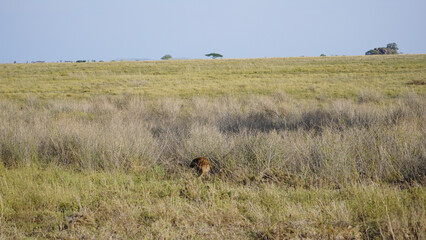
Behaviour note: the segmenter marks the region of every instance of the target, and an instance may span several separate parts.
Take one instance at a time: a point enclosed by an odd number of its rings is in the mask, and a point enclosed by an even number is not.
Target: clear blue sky
[[[322,53],[329,55],[363,55],[367,50],[396,42],[403,53],[426,53],[426,0],[242,0],[153,0],[149,1],[137,0],[15,0],[0,0],[0,62],[22,62],[39,60],[50,61],[87,59],[94,60],[109,60],[123,58],[137,58],[160,59],[165,53],[177,58],[207,58],[203,55],[210,52],[222,53],[225,58],[247,58],[309,56],[318,56]]]

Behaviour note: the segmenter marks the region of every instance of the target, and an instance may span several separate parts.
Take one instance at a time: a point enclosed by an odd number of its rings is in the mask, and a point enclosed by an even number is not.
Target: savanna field
[[[426,239],[426,55],[388,55],[384,56],[319,57],[208,60],[182,60],[127,62],[0,64],[0,239]],[[188,165],[198,155],[210,159],[212,171],[201,179]]]

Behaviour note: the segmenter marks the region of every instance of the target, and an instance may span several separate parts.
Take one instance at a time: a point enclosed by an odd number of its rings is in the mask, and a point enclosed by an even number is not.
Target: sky
[[[289,57],[329,55],[363,55],[372,48],[385,46],[389,43],[395,42],[402,53],[417,54],[426,53],[426,0],[251,0],[74,0],[0,0],[0,63],[36,61],[95,60],[108,61],[118,59],[159,59],[166,54],[170,54],[174,58],[188,58],[203,59],[207,53],[215,52],[222,54],[226,58],[244,58]]]

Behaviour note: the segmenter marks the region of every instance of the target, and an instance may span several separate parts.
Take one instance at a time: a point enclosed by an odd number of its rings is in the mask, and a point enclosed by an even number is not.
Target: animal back
[[[210,171],[210,164],[208,160],[206,158],[202,157],[198,157],[193,160],[192,161],[190,165],[191,168],[196,168],[200,173],[202,175]]]

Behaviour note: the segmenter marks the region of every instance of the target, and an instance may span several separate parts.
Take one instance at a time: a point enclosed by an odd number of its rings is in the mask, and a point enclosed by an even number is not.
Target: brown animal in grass
[[[201,177],[209,172],[211,167],[209,162],[206,158],[202,157],[198,157],[193,160],[192,161],[190,165],[191,168],[195,168],[198,172],[200,174],[199,177]]]

